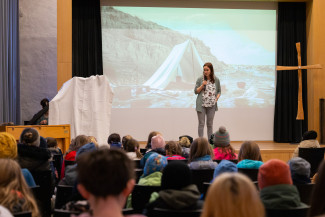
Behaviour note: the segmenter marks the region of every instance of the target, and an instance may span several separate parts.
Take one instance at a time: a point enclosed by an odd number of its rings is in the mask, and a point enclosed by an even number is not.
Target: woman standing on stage
[[[218,109],[217,102],[221,94],[221,90],[220,83],[219,79],[214,75],[213,65],[208,62],[203,65],[203,75],[197,79],[194,91],[197,95],[196,104],[196,110],[197,112],[199,125],[198,126],[198,133],[199,137],[203,137],[203,133],[205,122],[205,115],[207,118],[207,134],[208,140],[213,132],[213,121],[215,113]]]

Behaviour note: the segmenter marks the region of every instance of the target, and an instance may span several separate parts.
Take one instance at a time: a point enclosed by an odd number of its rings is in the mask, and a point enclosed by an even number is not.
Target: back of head
[[[20,136],[20,143],[31,146],[35,146],[39,147],[40,145],[40,137],[39,133],[36,129],[32,128],[25,128],[22,132]]]
[[[132,136],[128,135],[124,136],[123,135],[122,141],[122,145],[124,150],[126,150],[126,145],[129,140],[133,139]]]
[[[292,176],[297,175],[307,177],[309,178],[310,176],[310,170],[311,166],[309,162],[302,158],[298,157],[295,157],[291,159],[288,161],[289,168],[290,166],[290,171]]]
[[[96,147],[97,148],[99,148],[99,145],[97,141],[96,137],[92,136],[89,136],[90,142],[94,144]]]
[[[159,134],[157,135],[153,137],[152,137],[151,141],[151,145],[152,149],[163,148],[165,148],[166,143],[165,142],[164,138]]]
[[[40,105],[43,107],[41,108],[45,108],[49,103],[49,99],[47,98],[45,98],[41,100]]]
[[[200,138],[195,139],[192,144],[190,148],[190,153],[189,160],[190,162],[197,158],[202,157],[208,155],[210,155],[212,159],[214,155],[213,152],[212,148],[208,142],[208,140],[207,139],[203,137],[198,137]]]
[[[167,158],[159,154],[155,153],[152,153],[149,158],[146,160],[143,173],[143,177],[145,177],[155,172],[162,172],[166,165],[168,164],[167,159]]]
[[[48,149],[49,148],[56,148],[58,144],[56,139],[51,137],[47,137],[46,140]]]
[[[191,144],[190,140],[185,136],[184,136],[180,138],[179,143],[181,147],[184,147],[189,148]]]
[[[111,133],[113,134],[110,134],[107,141],[109,145],[110,144],[111,145],[113,143],[121,143],[121,139],[119,134],[115,133]]]
[[[129,158],[123,151],[114,149],[102,149],[97,151],[91,152],[81,155],[77,161],[78,165],[77,167],[78,177],[79,183],[83,185],[85,189],[96,197],[104,198],[108,196],[117,196],[125,189],[127,184],[129,180],[134,179],[134,167],[133,162]]]
[[[181,155],[182,153],[182,149],[180,145],[174,141],[170,141],[166,144],[165,149],[167,152],[168,150],[168,153],[170,156],[175,155]]]
[[[124,144],[124,148],[126,152],[135,152],[138,148],[139,150],[139,142],[136,140],[132,138],[130,139]]]
[[[154,131],[150,132],[148,136],[146,148],[149,149],[147,148],[151,148],[151,141],[152,137],[153,137],[159,134],[161,135],[161,133],[157,131]]]
[[[92,143],[89,143],[83,146],[77,151],[76,155],[76,159],[77,159],[82,155],[85,153],[91,152],[97,150],[97,148],[94,143],[90,142]]]
[[[164,168],[162,177],[161,184],[162,189],[172,189],[179,190],[191,184],[191,172],[187,164],[181,161],[175,161],[169,162],[167,166]]]
[[[229,172],[238,172],[238,169],[236,164],[230,161],[226,160],[222,160],[217,166],[214,171],[214,175],[213,176],[214,178],[222,174],[222,173]]]
[[[313,130],[309,131],[306,131],[303,135],[303,139],[301,140],[315,140],[317,137],[317,132]]]
[[[85,135],[79,135],[75,138],[74,142],[74,146],[72,150],[74,151],[78,151],[81,147],[89,143],[91,142],[89,141],[91,141],[89,137]]]
[[[261,190],[266,187],[283,184],[292,184],[292,181],[289,166],[284,162],[280,160],[276,159],[272,159],[263,164],[259,169],[258,178],[258,183],[259,187]]]
[[[238,156],[238,161],[240,161],[246,159],[254,160],[258,161],[262,161],[260,150],[258,144],[252,141],[245,141],[241,146]]]
[[[16,158],[17,156],[17,144],[15,139],[13,135],[10,134],[5,132],[1,132],[0,135],[0,158]]]
[[[212,138],[211,138],[215,147],[225,147],[230,145],[230,137],[228,132],[224,126],[221,126],[218,131],[211,135]]]
[[[264,207],[260,199],[257,191],[255,187],[251,181],[244,175],[237,173],[223,173],[215,179],[209,188],[205,202],[203,211],[201,217],[235,217],[233,216],[240,217],[265,216],[264,211]]]

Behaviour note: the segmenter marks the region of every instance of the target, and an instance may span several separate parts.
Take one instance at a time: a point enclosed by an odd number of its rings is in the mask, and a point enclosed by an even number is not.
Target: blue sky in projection
[[[116,9],[148,21],[154,22],[158,24],[191,36],[201,39],[207,46],[211,48],[211,52],[220,60],[228,64],[261,65],[275,65],[276,22],[276,10],[221,9],[203,9],[181,8],[162,8],[140,7],[115,7]]]

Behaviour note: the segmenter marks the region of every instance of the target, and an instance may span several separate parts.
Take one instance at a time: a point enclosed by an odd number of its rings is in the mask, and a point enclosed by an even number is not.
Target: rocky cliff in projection
[[[261,107],[273,105],[274,93],[268,93],[272,88],[272,78],[268,78],[275,70],[266,65],[263,69],[266,74],[265,80],[256,87],[254,79],[264,74],[259,74],[258,66],[242,66],[226,64],[215,57],[211,52],[210,47],[201,40],[157,24],[151,21],[144,20],[110,7],[102,7],[102,29],[103,51],[103,69],[115,93],[113,107],[118,108],[167,108],[171,107],[184,108],[194,107],[195,100],[194,89],[195,81],[202,73],[203,62],[213,62],[215,73],[220,79],[222,86],[222,100],[220,106],[229,108],[237,106],[248,107],[256,105]],[[255,73],[259,76],[252,77]]]

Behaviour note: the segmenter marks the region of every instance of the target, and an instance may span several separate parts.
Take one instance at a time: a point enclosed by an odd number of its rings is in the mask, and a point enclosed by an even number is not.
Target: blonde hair
[[[192,162],[194,159],[208,155],[210,155],[212,160],[214,157],[214,153],[212,148],[207,139],[203,137],[198,137],[200,138],[195,139],[192,144],[190,148],[190,151],[189,162]]]
[[[90,142],[94,143],[95,147],[98,148],[99,148],[99,147],[96,137],[92,136],[88,136],[88,137],[90,140]]]
[[[17,156],[17,145],[16,140],[13,135],[10,134],[5,132],[1,132],[0,135],[0,158],[16,158]]]
[[[186,137],[182,137],[179,141],[180,146],[183,147],[189,148],[191,144],[190,140]]]
[[[209,188],[205,201],[203,211],[201,217],[264,217],[265,215],[264,207],[261,201],[256,188],[252,182],[245,176],[241,174],[237,173],[223,173],[215,179]]]
[[[33,217],[37,217],[40,216],[38,208],[34,198],[22,174],[21,169],[18,163],[11,159],[0,159],[0,205],[2,205],[8,209],[13,212],[15,206],[18,204],[21,206],[22,211],[31,211]]]
[[[182,155],[182,149],[180,145],[174,141],[170,141],[166,144],[165,149],[167,151],[168,151],[169,156],[178,155]]]
[[[239,161],[246,159],[254,160],[258,161],[262,161],[262,159],[260,151],[258,144],[253,141],[245,141],[241,146],[240,151],[239,149],[238,160]]]

